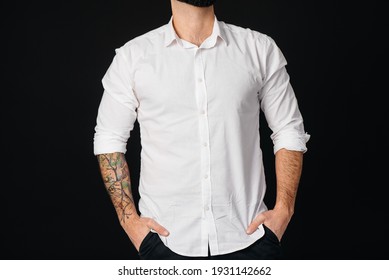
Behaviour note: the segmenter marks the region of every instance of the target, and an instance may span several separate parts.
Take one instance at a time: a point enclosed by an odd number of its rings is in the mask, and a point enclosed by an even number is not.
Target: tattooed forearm
[[[101,154],[97,156],[99,164],[102,177],[107,190],[110,196],[114,206],[116,210],[120,221],[123,222],[136,212],[131,190],[130,175],[127,163],[125,157],[123,153],[111,153],[109,154]]]

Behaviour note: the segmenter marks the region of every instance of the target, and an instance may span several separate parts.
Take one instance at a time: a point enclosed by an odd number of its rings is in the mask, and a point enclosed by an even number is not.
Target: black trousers
[[[268,228],[264,225],[265,232],[264,236],[248,247],[238,251],[223,255],[211,256],[208,250],[208,257],[188,257],[177,254],[164,245],[157,233],[149,232],[140,245],[139,254],[141,260],[205,260],[209,259],[222,260],[269,260],[282,259],[283,257],[281,245],[276,235]]]

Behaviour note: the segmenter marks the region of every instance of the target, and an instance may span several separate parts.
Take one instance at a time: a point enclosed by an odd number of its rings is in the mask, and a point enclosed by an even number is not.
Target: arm
[[[257,229],[260,224],[264,224],[276,234],[280,241],[293,215],[295,202],[299,181],[301,176],[303,157],[303,153],[298,151],[293,151],[284,149],[280,149],[276,154],[276,176],[277,188],[276,203],[274,209],[259,214],[248,227],[247,231],[248,235],[252,233]]]
[[[276,154],[276,161],[275,159],[276,169],[277,195],[276,200],[275,209],[279,209],[287,214],[287,216],[292,216],[294,212],[294,208],[297,191],[302,170],[303,157],[303,153],[298,151],[292,151],[284,149],[280,149]]]
[[[155,222],[153,219],[140,217],[137,213],[132,195],[131,188],[130,175],[127,163],[123,153],[116,152],[116,153],[101,154],[97,155],[98,162],[100,167],[101,174],[106,188],[116,211],[121,225],[138,251],[142,241],[147,234],[152,229],[162,235],[168,235],[168,231]]]
[[[131,67],[132,63],[127,55],[130,51],[123,48],[116,49],[116,54],[110,66],[102,80],[104,88],[104,93],[98,110],[97,123],[95,128],[94,143],[94,153],[97,157],[104,183],[117,213],[121,225],[138,251],[141,243],[151,229],[162,235],[167,235],[167,230],[157,224],[153,219],[144,217],[139,217],[134,202],[131,191],[130,175],[127,163],[125,157],[127,141],[134,126],[137,116],[137,109],[139,104],[131,85]]]
[[[296,97],[289,81],[289,76],[286,70],[286,60],[274,41],[271,38],[268,45],[267,54],[263,68],[266,69],[265,78],[259,96],[261,108],[272,131],[271,139],[273,140],[273,147],[275,155],[277,192],[275,207],[271,210],[258,214],[246,230],[249,235],[256,230],[260,224],[264,224],[274,232],[280,241],[294,212],[294,208],[297,190],[302,170],[303,153],[307,151],[306,144],[310,136],[304,132],[303,118],[299,110]]]

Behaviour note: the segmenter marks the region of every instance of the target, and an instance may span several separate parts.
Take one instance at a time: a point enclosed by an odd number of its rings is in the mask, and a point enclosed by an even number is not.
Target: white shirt
[[[141,136],[141,169],[139,181],[139,209],[142,216],[153,218],[171,233],[168,237],[159,236],[164,244],[178,254],[188,256],[208,256],[208,243],[211,255],[225,254],[245,248],[263,236],[264,230],[261,225],[252,235],[246,234],[246,229],[257,214],[268,209],[263,201],[266,188],[260,145],[259,123],[260,109],[264,111],[267,122],[273,133],[271,137],[274,143],[274,153],[282,148],[305,152],[309,135],[305,133],[301,114],[285,68],[286,60],[273,40],[265,34],[217,21],[216,16],[213,32],[199,47],[178,37],[172,25],[172,17],[168,24],[133,39],[117,49],[113,61],[102,80],[104,92],[99,109],[94,139],[94,154],[126,152],[126,145],[135,121],[138,120]]]

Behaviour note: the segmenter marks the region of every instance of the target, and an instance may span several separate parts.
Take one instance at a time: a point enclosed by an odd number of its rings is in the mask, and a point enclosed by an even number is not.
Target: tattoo
[[[104,183],[119,217],[120,222],[124,222],[127,217],[127,219],[134,213],[134,202],[132,196],[129,170],[125,158],[124,154],[120,153],[113,153],[109,154],[102,154],[97,156],[100,167],[101,173]]]

